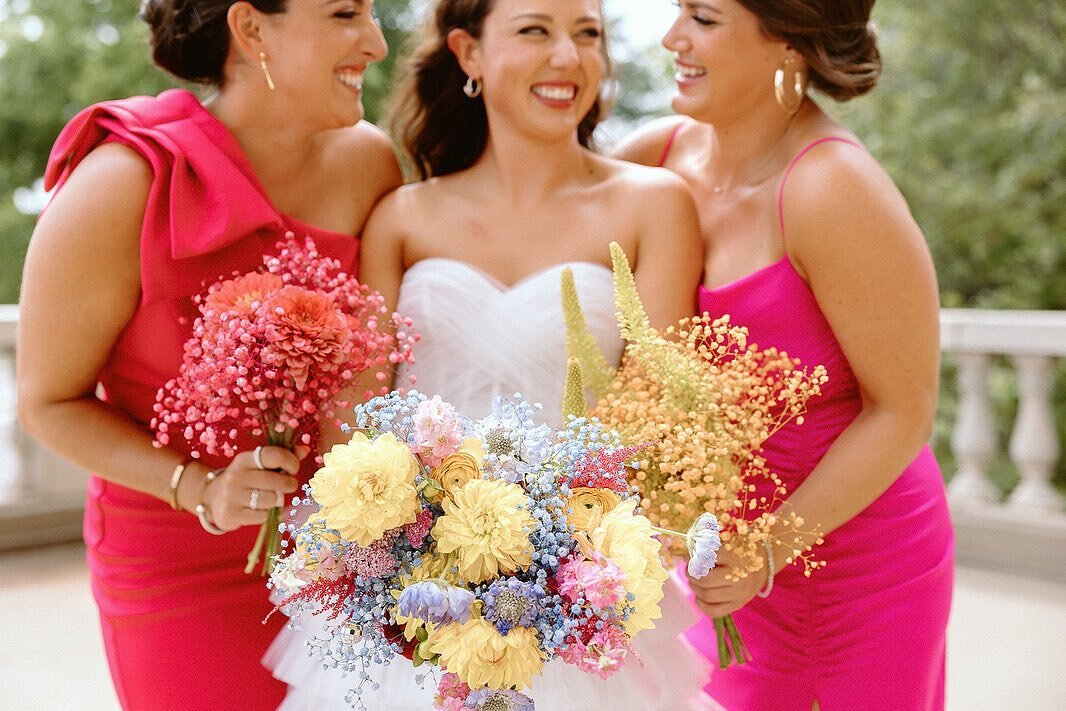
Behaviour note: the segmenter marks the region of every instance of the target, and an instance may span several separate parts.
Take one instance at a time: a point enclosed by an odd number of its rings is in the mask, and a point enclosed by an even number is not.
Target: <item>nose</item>
[[[383,33],[380,27],[376,21],[371,20],[369,30],[364,36],[363,47],[362,52],[373,62],[381,62],[388,54],[388,46]]]
[[[550,64],[553,68],[569,68],[578,65],[580,61],[580,57],[578,48],[572,37],[568,35],[561,35],[556,41],[553,46]]]
[[[662,45],[668,50],[672,52],[679,53],[684,49],[686,41],[683,34],[681,26],[683,18],[680,14],[674,21],[662,39]]]

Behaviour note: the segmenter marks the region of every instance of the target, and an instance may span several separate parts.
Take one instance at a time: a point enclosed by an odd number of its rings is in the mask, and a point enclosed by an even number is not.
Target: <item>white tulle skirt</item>
[[[638,657],[627,660],[622,670],[603,681],[557,659],[545,666],[542,676],[535,678],[531,690],[524,692],[535,700],[537,711],[570,711],[599,708],[615,711],[723,711],[721,707],[702,692],[711,672],[711,664],[680,636],[684,630],[696,623],[698,614],[671,578],[666,584],[662,603],[663,617],[656,621],[656,629],[640,632],[632,643]],[[317,657],[309,656],[307,642],[321,632],[321,622],[305,615],[300,630],[286,629],[276,638],[262,661],[275,677],[289,684],[289,691],[280,709],[284,711],[325,711],[350,709],[344,695],[356,684],[353,676],[345,676],[337,669],[325,668]],[[406,658],[397,656],[391,664],[371,667],[369,674],[380,686],[378,690],[364,689],[361,698],[366,707],[375,711],[416,711],[432,709],[436,683],[427,673],[427,665],[415,669]],[[427,676],[422,683],[415,677]]]

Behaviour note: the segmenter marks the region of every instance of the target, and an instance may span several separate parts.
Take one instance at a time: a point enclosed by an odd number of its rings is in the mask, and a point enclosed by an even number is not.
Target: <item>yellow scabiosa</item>
[[[313,498],[321,505],[321,516],[327,527],[337,530],[347,540],[366,546],[381,538],[386,531],[415,521],[421,507],[415,486],[418,464],[407,445],[390,433],[383,434],[372,440],[357,431],[349,443],[334,446],[323,458],[324,464],[310,481]]]
[[[505,481],[476,479],[469,482],[441,503],[445,513],[436,522],[431,532],[440,553],[457,555],[460,576],[468,582],[477,583],[497,577],[501,572],[512,573],[528,567],[532,561],[532,547],[528,535],[534,528],[534,521],[530,513],[531,501],[520,486]]]
[[[626,500],[604,516],[600,526],[591,532],[590,537],[593,547],[614,562],[625,574],[624,589],[635,596],[632,602],[634,609],[625,624],[626,633],[633,635],[642,630],[654,628],[654,620],[661,618],[659,603],[663,596],[663,585],[669,576],[660,559],[660,542],[654,538],[651,524],[645,516],[633,514],[636,500]]]
[[[590,532],[600,525],[603,517],[621,503],[621,497],[611,489],[584,487],[576,487],[571,490],[567,505],[570,510],[567,515],[567,519],[574,527],[578,531]]]
[[[500,634],[495,625],[481,618],[472,617],[465,623],[448,623],[433,630],[429,638],[429,648],[432,653],[440,655],[441,666],[459,677],[472,688],[487,687],[493,689],[526,689],[531,685],[533,675],[542,673],[543,665],[536,631],[526,627],[513,627],[506,636]]]
[[[482,464],[485,454],[482,442],[475,438],[466,438],[458,452],[448,456],[435,468],[430,473],[430,477],[445,494],[450,498],[469,481],[480,478],[482,473]]]

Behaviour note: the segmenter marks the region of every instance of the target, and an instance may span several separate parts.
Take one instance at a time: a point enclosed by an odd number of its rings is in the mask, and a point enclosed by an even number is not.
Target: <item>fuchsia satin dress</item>
[[[353,236],[324,231],[277,213],[231,133],[187,91],[170,90],[157,97],[139,97],[93,105],[77,115],[60,134],[48,163],[45,187],[62,186],[85,154],[104,142],[119,142],[134,149],[152,166],[153,177],[141,238],[142,290],[138,307],[98,377],[107,402],[147,430],[158,388],[177,374],[196,312],[192,297],[218,278],[257,268],[288,229],[314,238],[321,254],[340,259],[349,271],[354,269],[358,244]],[[192,513],[172,511],[166,502],[93,476],[89,483],[84,526],[94,596],[99,607],[103,638],[116,691],[124,708],[150,711],[212,709],[275,709],[286,691],[260,664],[260,659],[285,620],[280,614],[261,624],[271,607],[263,577],[242,572],[258,528],[249,526],[218,537],[206,533]],[[226,462],[204,459],[212,467]]]
[[[945,634],[953,587],[953,536],[941,473],[927,446],[878,500],[828,536],[815,554],[828,565],[806,579],[797,565],[779,572],[769,598],[755,598],[733,616],[755,661],[715,672],[706,690],[730,711],[809,711],[817,698],[823,711],[941,711],[944,707]],[[748,327],[751,344],[783,350],[809,367],[824,364],[830,376],[821,396],[811,400],[803,424],[790,423],[764,443],[763,455],[790,490],[799,486],[861,409],[859,385],[811,290],[786,257],[737,281],[715,289],[699,288],[698,307],[714,317],[729,314],[733,323]],[[716,662],[713,627],[708,619],[687,633],[690,639]]]

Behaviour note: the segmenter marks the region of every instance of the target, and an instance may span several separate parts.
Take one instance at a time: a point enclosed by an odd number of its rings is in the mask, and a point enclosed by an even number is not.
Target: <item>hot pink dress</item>
[[[274,209],[233,136],[188,91],[170,90],[157,97],[138,97],[91,106],[76,116],[60,134],[49,160],[45,187],[61,186],[83,157],[102,142],[120,142],[144,156],[154,172],[141,238],[142,290],[138,307],[98,377],[106,401],[147,430],[158,387],[177,374],[196,311],[191,297],[222,276],[255,269],[287,230],[312,236],[322,254],[337,258],[352,271],[359,246],[354,236],[332,233],[290,219]],[[192,513],[172,511],[166,502],[93,476],[89,482],[84,528],[94,596],[99,607],[104,642],[116,691],[124,708],[150,711],[210,709],[275,709],[286,690],[259,662],[285,619],[280,615],[260,624],[271,608],[263,578],[242,571],[258,529],[249,526],[218,537],[206,533]],[[204,458],[210,467],[226,463]]]
[[[755,598],[734,616],[755,661],[715,672],[706,690],[730,711],[809,711],[817,698],[823,711],[935,711],[944,709],[945,633],[953,587],[953,537],[941,473],[931,451],[926,446],[886,492],[862,512],[828,536],[815,554],[828,565],[805,579],[796,565],[779,572],[769,598]],[[830,376],[821,396],[811,400],[803,425],[791,423],[767,440],[762,450],[771,468],[792,491],[802,482],[861,409],[859,386],[843,352],[813,293],[786,257],[737,281],[715,289],[699,288],[698,307],[714,317],[729,314],[733,323],[748,327],[751,343],[781,349],[810,367],[823,364]],[[708,619],[687,634],[715,661],[714,629]]]

